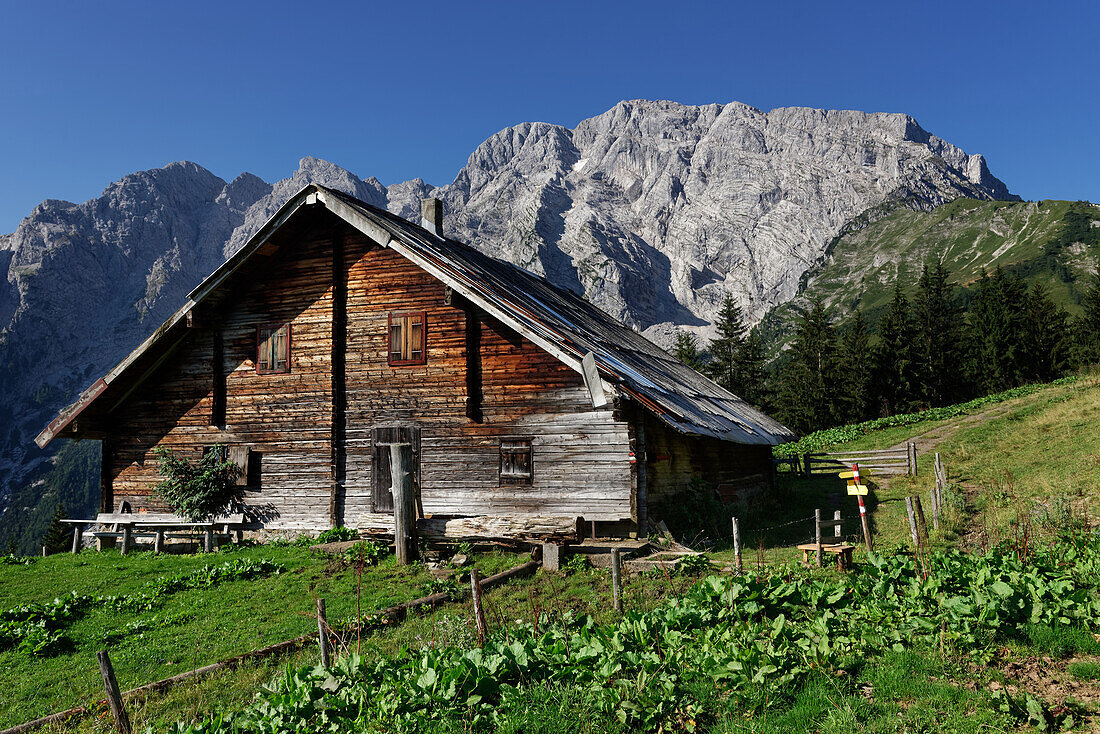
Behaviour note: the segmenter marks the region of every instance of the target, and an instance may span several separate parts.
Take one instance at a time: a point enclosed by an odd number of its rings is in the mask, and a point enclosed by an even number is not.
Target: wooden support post
[[[930,492],[931,509],[933,521],[933,529],[938,531],[940,522],[939,518],[940,516],[940,510],[937,498],[937,489],[933,488]]]
[[[821,509],[815,509],[815,523],[816,545],[817,567],[823,567],[823,548],[821,526]]]
[[[83,525],[77,524],[74,527],[74,532],[72,550],[72,554],[77,554],[81,551],[83,543]]]
[[[811,475],[811,456],[808,452],[803,455],[803,468],[804,476],[808,479]]]
[[[131,537],[132,529],[129,524],[124,524],[122,528],[121,554],[125,556],[128,552],[131,544]]]
[[[839,544],[842,535],[842,527],[840,523],[842,519],[841,511],[837,509],[834,513],[834,520],[838,522],[834,526],[834,536]]]
[[[45,558],[48,554],[47,548],[44,544],[41,549],[41,556]]]
[[[213,527],[207,527],[204,532],[203,541],[204,552],[209,553],[213,551]]]
[[[914,546],[914,548],[919,549],[919,537],[914,509],[913,498],[911,497],[905,497],[907,514],[911,532],[911,536]]]
[[[912,497],[913,502],[914,512],[917,519],[917,524],[920,534],[921,542],[927,545],[928,535],[927,524],[926,517],[923,510],[921,498],[919,494]]]
[[[316,609],[321,665],[326,669],[330,667],[330,656],[326,617],[325,600],[322,598],[318,598],[316,604]]]
[[[470,575],[472,600],[476,626],[479,639],[479,644],[484,647],[488,632],[482,601],[482,592],[479,574],[477,568],[472,568]]]
[[[621,552],[619,548],[613,548],[611,552],[611,572],[613,592],[613,599],[615,611],[620,614],[623,612],[623,607],[621,591]]]
[[[416,525],[415,492],[412,480],[412,445],[407,443],[390,444],[392,493],[394,501],[395,551],[398,565],[406,565],[418,560],[418,549]]]
[[[122,702],[121,693],[107,650],[102,650],[97,653],[97,657],[101,674],[107,694],[107,699],[116,722],[117,729],[124,734],[131,734],[131,724]]]
[[[738,519],[734,516],[732,519],[732,529],[736,567],[739,574],[743,572],[742,547]]]
[[[909,462],[909,475],[915,476],[917,473],[917,459],[916,444],[913,442],[908,442]]]
[[[165,535],[165,532],[162,528],[155,531],[154,544],[154,554],[159,554],[163,552],[163,547]]]

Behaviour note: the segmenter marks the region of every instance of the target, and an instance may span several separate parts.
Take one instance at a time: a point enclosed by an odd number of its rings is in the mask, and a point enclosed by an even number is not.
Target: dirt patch
[[[1025,691],[1049,704],[1053,716],[1057,717],[1067,712],[1074,712],[1076,718],[1086,731],[1100,731],[1100,682],[1077,679],[1067,671],[1069,665],[1079,660],[1095,660],[1095,658],[1081,657],[1065,660],[1058,660],[1048,656],[1033,656],[1017,660],[1011,660],[1000,663],[996,668],[1005,681],[992,680],[989,684],[989,689],[994,691],[1002,689],[1013,695]]]

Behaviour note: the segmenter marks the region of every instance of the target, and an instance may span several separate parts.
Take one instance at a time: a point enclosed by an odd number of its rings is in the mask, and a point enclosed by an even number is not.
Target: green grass
[[[307,548],[267,546],[206,555],[183,556],[134,553],[123,557],[116,552],[54,555],[25,566],[0,565],[0,610],[32,602],[45,602],[73,591],[87,595],[130,594],[141,591],[144,584],[160,577],[235,558],[268,559],[285,565],[286,572],[263,579],[227,582],[213,588],[189,590],[169,595],[159,609],[139,614],[114,613],[93,609],[70,626],[65,634],[74,642],[72,649],[52,657],[33,657],[13,648],[0,653],[0,686],[6,693],[0,704],[0,728],[88,702],[103,695],[94,653],[108,646],[120,685],[125,690],[315,630],[315,598],[326,598],[328,618],[334,624],[356,617],[356,573],[349,563],[313,555]],[[358,602],[365,613],[424,595],[429,575],[421,566],[397,567],[391,557],[364,572]],[[105,635],[135,621],[162,618],[167,615],[186,615],[184,620],[169,627],[127,636],[113,645],[106,644]],[[510,554],[486,554],[478,559],[484,573],[494,573],[518,561]],[[257,677],[266,677],[270,671],[259,663]]]
[[[1067,666],[1067,670],[1071,675],[1080,680],[1091,681],[1100,681],[1100,662],[1091,660],[1087,661],[1076,661],[1071,663]]]

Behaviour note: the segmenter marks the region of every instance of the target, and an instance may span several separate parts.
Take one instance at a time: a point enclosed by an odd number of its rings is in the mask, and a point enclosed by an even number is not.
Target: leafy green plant
[[[158,460],[160,473],[165,479],[155,485],[154,490],[174,512],[193,521],[202,521],[240,505],[243,489],[236,482],[241,470],[235,463],[229,460],[225,445],[216,445],[206,450],[198,462],[192,462],[178,455],[169,448],[161,446],[153,451]]]
[[[704,554],[694,554],[681,557],[675,564],[675,570],[678,574],[690,576],[698,576],[711,571],[714,567],[708,557]]]
[[[561,565],[561,570],[568,575],[587,573],[593,571],[593,566],[588,557],[582,554],[574,554],[569,557],[564,564]]]
[[[368,566],[376,564],[389,553],[388,549],[373,541],[365,540],[357,543],[353,546],[345,551],[343,555],[347,561],[355,563],[362,563]]]
[[[856,660],[919,648],[943,648],[979,659],[997,638],[1023,635],[1029,625],[1095,630],[1100,626],[1100,534],[1038,550],[1025,564],[1004,545],[981,555],[937,550],[918,562],[908,555],[873,556],[869,565],[838,578],[793,566],[771,572],[755,570],[738,577],[706,576],[681,596],[648,611],[632,611],[606,625],[569,613],[499,629],[480,647],[435,646],[369,662],[352,655],[331,666],[290,669],[247,709],[199,723],[176,724],[174,734],[238,734],[281,731],[411,731],[428,729],[431,722],[462,720],[469,731],[493,730],[497,712],[519,703],[532,681],[551,681],[575,691],[593,712],[612,716],[631,731],[691,731],[706,714],[706,704],[715,697],[748,707],[787,696],[795,686],[817,674],[834,676]],[[1007,717],[1043,728],[1067,724],[1066,713],[1056,715],[1032,695],[993,697]]]
[[[454,576],[448,576],[443,578],[432,578],[423,585],[424,590],[428,595],[440,593],[446,593],[449,599],[454,600],[459,598],[463,592],[463,588]]]
[[[322,531],[317,537],[315,542],[319,544],[350,541],[359,538],[358,531],[342,526]]]

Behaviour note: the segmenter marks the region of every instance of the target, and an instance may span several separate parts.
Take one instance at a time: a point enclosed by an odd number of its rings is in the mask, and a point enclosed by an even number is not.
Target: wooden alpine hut
[[[160,479],[154,448],[165,447],[195,459],[213,445],[225,445],[239,466],[249,514],[256,530],[317,531],[340,525],[370,529],[393,522],[387,444],[398,440],[414,446],[414,472],[425,514],[481,518],[523,536],[545,518],[580,520],[598,532],[648,531],[650,512],[694,484],[735,494],[759,491],[773,482],[771,446],[793,439],[790,430],[691,369],[584,299],[541,278],[443,235],[441,201],[424,200],[420,226],[316,183],[298,192],[236,253],[197,287],[182,307],[136,349],[56,417],[35,440],[41,448],[57,437],[102,441],[102,511],[163,509],[151,489]]]

